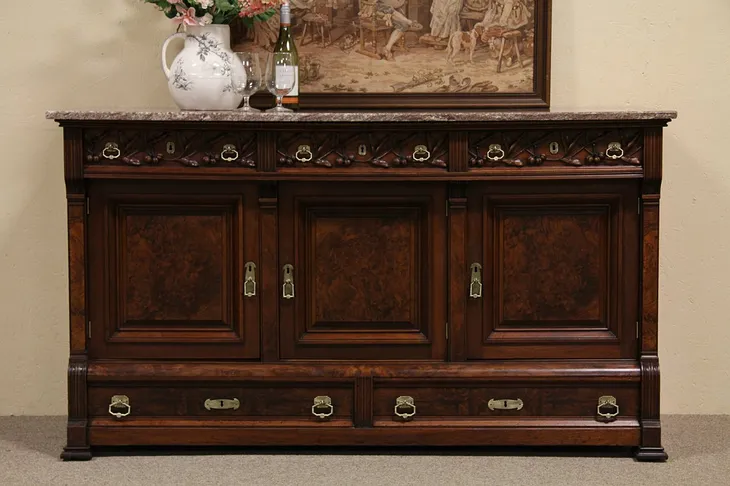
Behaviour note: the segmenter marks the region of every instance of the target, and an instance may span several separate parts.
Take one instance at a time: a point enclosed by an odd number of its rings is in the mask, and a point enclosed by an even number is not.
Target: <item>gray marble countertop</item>
[[[321,123],[334,122],[459,122],[502,121],[506,122],[535,121],[602,121],[671,120],[677,117],[677,111],[615,111],[611,112],[597,111],[527,111],[517,112],[449,110],[409,111],[357,111],[353,112],[339,111],[334,112],[320,111],[299,111],[291,113],[248,113],[240,111],[195,111],[145,110],[112,111],[94,110],[58,110],[46,112],[46,118],[61,121],[151,121],[226,122],[253,122],[257,123],[278,122],[317,122]]]

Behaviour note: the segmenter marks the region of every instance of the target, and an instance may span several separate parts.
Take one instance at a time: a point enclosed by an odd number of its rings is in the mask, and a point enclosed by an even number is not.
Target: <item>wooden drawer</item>
[[[637,419],[639,403],[639,386],[634,384],[591,384],[587,386],[567,384],[512,386],[465,383],[448,384],[444,383],[428,384],[424,383],[384,382],[376,383],[374,393],[374,418],[376,426],[407,422],[421,423],[431,421],[470,420],[498,421],[506,419],[577,419],[607,422],[615,420],[597,416],[599,397],[610,396],[615,398],[619,413],[614,419]],[[399,397],[412,397],[416,414],[409,418],[398,417],[395,412],[395,406]],[[413,413],[413,408],[403,404],[397,411],[403,414]],[[607,404],[601,412],[614,413],[616,409]]]
[[[278,135],[276,144],[278,169],[286,171],[290,169],[324,171],[371,172],[398,171],[413,169],[422,172],[445,172],[449,165],[449,132],[387,130],[379,131],[329,131],[318,128],[317,130],[307,131],[285,132]]]
[[[323,423],[342,425],[352,425],[353,407],[353,387],[348,383],[268,383],[210,387],[202,383],[171,386],[132,385],[126,386],[122,384],[95,386],[89,389],[89,416],[105,424],[110,421],[121,423],[128,421],[138,424],[146,419],[163,419],[195,421],[222,421],[226,423],[245,421],[247,426],[264,425],[268,426],[289,424],[293,421],[300,425]],[[109,410],[113,397],[127,397],[129,407],[121,404],[112,408],[111,412],[129,414],[122,417],[114,417]],[[331,407],[324,403],[312,410],[316,397],[329,397]],[[314,413],[328,416],[317,417]]]
[[[205,167],[209,168],[222,167],[230,168],[235,167],[253,169],[258,164],[257,134],[251,131],[179,130],[149,130],[92,129],[84,131],[84,163],[87,168],[113,166],[148,167],[185,167],[192,168]]]

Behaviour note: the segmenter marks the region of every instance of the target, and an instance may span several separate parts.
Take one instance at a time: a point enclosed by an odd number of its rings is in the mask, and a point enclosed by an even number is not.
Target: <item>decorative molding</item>
[[[371,167],[384,169],[397,168],[433,168],[444,169],[448,168],[449,134],[442,132],[346,132],[342,133],[320,132],[282,134],[277,141],[277,165],[281,167],[312,167],[329,168]],[[419,150],[418,146],[423,146],[427,151]]]
[[[88,437],[87,396],[87,379],[88,361],[86,355],[72,355],[69,360],[68,371],[68,409],[67,442],[61,457],[65,460],[91,460],[91,454]]]
[[[171,165],[181,165],[185,167],[217,166],[255,168],[257,158],[257,135],[252,132],[222,132],[202,130],[180,130],[176,131],[144,130],[136,131],[114,130],[87,130],[84,134],[85,165],[123,165],[135,167],[146,166],[151,167]]]
[[[642,166],[643,134],[641,130],[595,129],[597,130],[563,130],[545,131],[539,130],[499,132],[475,132],[469,136],[469,166],[473,168],[544,166],[569,166],[573,167],[592,166]],[[610,147],[614,143],[620,143],[620,149]],[[500,147],[492,150],[494,146]]]
[[[372,376],[357,376],[355,379],[355,423],[356,427],[372,427],[373,419],[373,391],[374,389]]]

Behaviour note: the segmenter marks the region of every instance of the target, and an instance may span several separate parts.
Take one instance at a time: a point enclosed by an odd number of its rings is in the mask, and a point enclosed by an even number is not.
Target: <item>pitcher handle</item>
[[[187,37],[187,33],[179,32],[174,34],[167,38],[162,47],[162,59],[161,57],[162,64],[162,68],[168,80],[171,75],[171,71],[167,64],[167,59],[166,55],[167,53],[167,49],[171,41],[177,38],[185,39]]]

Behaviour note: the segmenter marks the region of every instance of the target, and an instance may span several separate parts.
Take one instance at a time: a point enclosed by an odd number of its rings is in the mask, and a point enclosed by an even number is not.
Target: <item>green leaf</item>
[[[229,0],[215,0],[215,4],[217,8],[217,10],[224,12],[229,12],[235,9],[237,9],[237,3],[236,5],[232,4]]]

